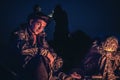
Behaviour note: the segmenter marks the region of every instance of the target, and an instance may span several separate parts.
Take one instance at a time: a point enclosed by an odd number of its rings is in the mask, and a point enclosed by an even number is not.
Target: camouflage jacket
[[[100,46],[96,46],[93,48],[96,48],[98,53],[101,55],[101,56],[98,63],[99,64],[99,68],[102,74],[103,78],[103,80],[107,80],[105,79],[110,80],[116,80],[116,79],[119,74],[117,73],[116,74],[116,70],[118,72],[120,71],[119,66],[120,68],[120,52],[119,51],[113,52],[106,51]]]
[[[29,61],[34,57],[37,55],[39,55],[43,56],[48,64],[49,64],[49,62],[46,56],[49,51],[53,56],[55,59],[54,63],[54,67],[53,70],[57,70],[62,66],[63,62],[61,58],[57,56],[57,54],[52,50],[54,49],[50,48],[46,40],[45,39],[46,35],[45,32],[43,32],[39,35],[37,37],[37,43],[33,45],[33,37],[31,33],[30,32],[28,27],[24,27],[26,28],[21,28],[17,30],[13,33],[15,39],[14,40],[15,45],[14,45],[17,49],[19,51],[18,55],[19,54],[23,56],[23,62],[22,67],[24,68]]]
[[[115,71],[119,70],[120,64],[120,54],[119,56],[120,53],[118,52],[112,53],[108,53],[104,51],[102,54],[102,56],[99,61],[100,69],[101,70],[102,70],[103,79],[107,79],[106,78],[109,80],[116,80],[117,76],[115,72]],[[114,54],[116,55],[112,55],[110,58],[109,54]]]

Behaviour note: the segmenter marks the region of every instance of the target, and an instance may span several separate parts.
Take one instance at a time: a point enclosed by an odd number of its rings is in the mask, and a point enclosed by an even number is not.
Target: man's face
[[[32,31],[37,35],[43,31],[47,24],[44,20],[38,19],[35,21],[33,21],[31,25],[32,25]]]
[[[104,42],[103,47],[104,50],[112,52],[115,51],[117,51],[118,45],[118,40],[116,38],[108,37],[110,38],[106,38],[108,39]]]

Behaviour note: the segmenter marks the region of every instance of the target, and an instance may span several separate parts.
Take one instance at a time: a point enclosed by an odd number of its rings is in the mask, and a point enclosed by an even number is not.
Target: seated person
[[[23,27],[18,28],[17,30],[13,32],[12,39],[11,38],[12,50],[21,58],[19,59],[20,63],[20,67],[22,67],[25,71],[26,72],[25,76],[27,79],[28,80],[46,80],[51,79],[54,72],[55,72],[62,66],[63,62],[61,58],[57,56],[57,55],[53,50],[53,49],[48,46],[46,39],[45,41],[46,33],[45,34],[44,29],[47,25],[47,22],[48,24],[50,18],[46,15],[41,12],[40,12],[31,16],[29,20],[27,25]]]

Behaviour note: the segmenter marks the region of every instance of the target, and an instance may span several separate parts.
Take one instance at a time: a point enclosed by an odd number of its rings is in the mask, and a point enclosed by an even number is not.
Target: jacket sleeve
[[[47,55],[47,53],[51,53],[51,54],[54,58],[55,59],[53,69],[55,72],[59,70],[62,66],[63,65],[63,61],[62,58],[61,58],[56,54],[58,53],[55,53],[54,49],[50,47],[45,38],[44,36],[43,38],[43,49],[41,49],[41,54],[43,55]]]
[[[28,41],[27,39],[26,41],[26,36],[24,32],[20,31],[22,32],[16,32],[13,34],[17,37],[14,38],[16,38],[15,43],[15,45],[17,49],[22,55],[26,55],[33,56],[38,53],[38,48],[36,47],[31,47],[31,46]]]

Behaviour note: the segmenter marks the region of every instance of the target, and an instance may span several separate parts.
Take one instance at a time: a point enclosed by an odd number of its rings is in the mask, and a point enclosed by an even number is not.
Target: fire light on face
[[[117,51],[118,45],[118,39],[116,37],[112,36],[113,37],[108,37],[104,43],[103,42],[102,46],[105,51],[113,52]]]

